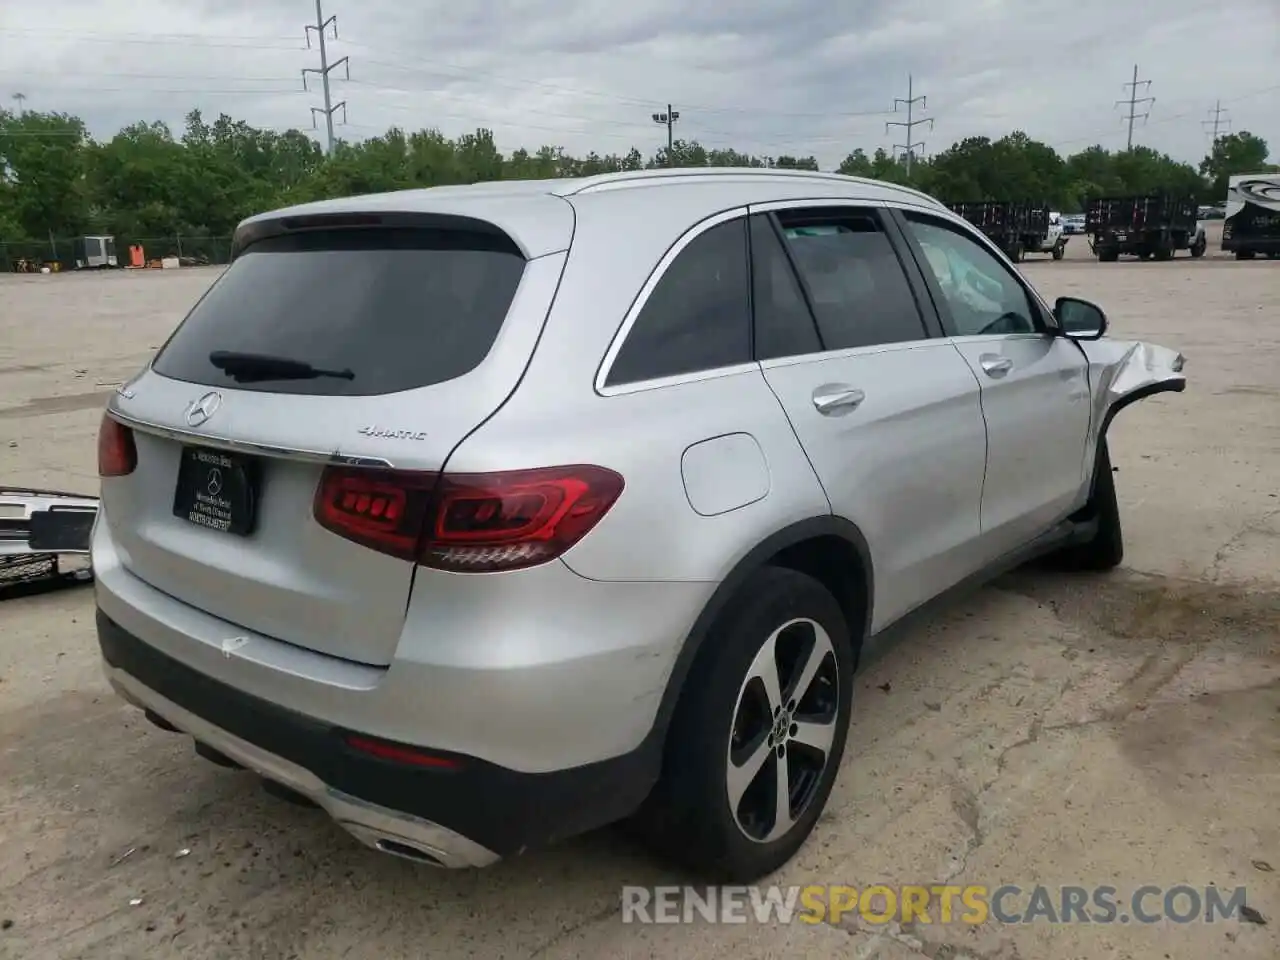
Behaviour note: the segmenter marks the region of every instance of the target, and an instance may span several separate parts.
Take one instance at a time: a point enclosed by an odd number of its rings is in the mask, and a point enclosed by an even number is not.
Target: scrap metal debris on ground
[[[90,536],[98,507],[98,498],[60,491],[0,488],[0,600],[92,582],[92,571],[87,561]]]

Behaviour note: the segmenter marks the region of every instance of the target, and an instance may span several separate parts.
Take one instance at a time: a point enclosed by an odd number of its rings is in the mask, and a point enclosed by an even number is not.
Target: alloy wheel
[[[733,819],[744,835],[755,842],[769,843],[786,835],[807,810],[827,773],[840,705],[838,664],[830,637],[820,624],[809,618],[795,618],[771,632],[750,665],[737,696],[729,741],[726,786]]]

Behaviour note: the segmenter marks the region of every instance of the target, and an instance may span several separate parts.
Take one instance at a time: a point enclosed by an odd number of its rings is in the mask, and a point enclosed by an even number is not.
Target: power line
[[[656,123],[665,125],[667,130],[667,164],[672,165],[673,137],[673,126],[680,118],[680,112],[673,110],[672,105],[668,103],[666,112],[656,112],[652,114],[652,120]]]
[[[290,89],[258,87],[246,87],[224,88],[193,87],[181,88],[141,86],[124,87],[112,86],[61,86],[41,88],[42,93],[51,94],[112,93],[136,95],[141,98],[149,98],[155,96],[188,96],[197,101],[206,96],[240,96],[247,95],[271,97],[301,97],[305,92],[296,88]]]
[[[918,102],[923,106],[927,106],[927,96],[914,96],[913,77],[909,74],[908,83],[908,97],[904,99],[895,99],[893,109],[896,113],[899,104],[905,104],[907,113],[907,121],[887,122],[885,128],[887,133],[891,127],[899,126],[905,128],[907,144],[893,144],[892,149],[895,153],[900,145],[905,151],[905,167],[907,175],[911,173],[912,160],[915,148],[920,147],[922,151],[925,143],[921,142],[915,143],[912,139],[914,127],[927,123],[932,130],[934,122],[933,118],[913,119],[914,105]]]
[[[1214,108],[1207,112],[1212,116],[1212,120],[1205,120],[1201,121],[1202,125],[1207,127],[1212,126],[1212,141],[1215,145],[1219,138],[1219,131],[1221,126],[1230,126],[1231,120],[1229,116],[1223,119],[1223,114],[1229,114],[1229,110],[1223,109],[1220,98],[1216,103]]]
[[[1137,90],[1141,85],[1149,89],[1151,80],[1138,80],[1138,65],[1134,64],[1133,81],[1123,85],[1130,88],[1131,94],[1129,100],[1118,100],[1113,107],[1122,104],[1128,104],[1129,110],[1127,117],[1128,125],[1127,150],[1132,150],[1134,120],[1140,118],[1145,120],[1150,115],[1149,110],[1139,115],[1136,111],[1137,105],[1143,103],[1154,104],[1155,97],[1137,97]]]
[[[1086,136],[1079,136],[1067,139],[1056,139],[1048,142],[1057,147],[1062,147],[1091,141],[1096,142],[1111,136],[1114,128],[1108,128]],[[1219,103],[1229,103],[1242,101],[1262,95],[1280,91],[1280,83],[1261,87],[1233,97],[1224,99]],[[1165,124],[1186,119],[1195,115],[1198,111],[1186,111],[1171,115],[1166,115],[1149,123],[1152,125]]]
[[[337,20],[334,14],[325,20],[322,9],[322,0],[316,0],[316,23],[312,25],[308,24],[304,31],[308,48],[310,47],[312,29],[317,33],[321,68],[302,68],[303,88],[306,89],[306,79],[308,74],[315,74],[320,77],[323,90],[324,108],[310,107],[314,126],[316,114],[323,114],[326,120],[327,138],[327,154],[332,155],[335,142],[333,116],[335,111],[342,109],[344,124],[347,118],[345,99],[337,104],[332,104],[329,74],[340,65],[345,65],[347,79],[349,79],[349,58],[345,56],[332,63],[328,61],[325,30],[332,25],[333,29],[333,39],[337,39]]]
[[[647,106],[652,103],[651,98],[632,96],[549,82],[508,74],[497,74],[468,65],[422,57],[389,47],[380,47],[344,37],[341,42],[347,46],[353,46],[376,52],[381,50],[402,59],[406,63],[394,63],[384,60],[362,58],[362,63],[412,73],[457,78],[473,81],[479,77],[499,86],[506,86],[526,92],[531,88],[552,92],[600,98],[620,103]],[[811,118],[828,120],[861,117],[881,117],[891,112],[885,110],[853,112],[804,112],[789,110],[763,110],[755,107],[716,105],[686,102],[682,106],[702,112],[784,117],[791,118]],[[426,66],[412,66],[408,64],[422,64]]]

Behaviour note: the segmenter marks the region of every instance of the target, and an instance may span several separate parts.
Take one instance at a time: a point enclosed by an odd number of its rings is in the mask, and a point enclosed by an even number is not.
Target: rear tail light
[[[623,488],[623,477],[603,467],[579,465],[499,473],[441,475],[343,467],[327,467],[317,490],[313,513],[320,525],[338,535],[375,550],[438,569],[462,572],[493,572],[534,566],[559,557],[595,526],[616,501]]]
[[[131,474],[137,466],[137,453],[132,430],[104,414],[100,427],[98,439],[98,471],[101,478],[119,477]]]

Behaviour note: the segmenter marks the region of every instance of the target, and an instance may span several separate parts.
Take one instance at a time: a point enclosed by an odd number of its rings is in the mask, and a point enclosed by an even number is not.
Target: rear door
[[[1044,310],[1017,274],[984,241],[956,222],[915,210],[902,212],[903,227],[928,270],[927,276],[945,328],[981,384],[982,409],[987,428],[987,467],[982,499],[983,546],[990,558],[1006,554],[1049,529],[1070,511],[1081,487],[1090,419],[1090,396],[1087,359],[1075,343],[1050,332]]]
[[[751,236],[755,285],[756,347],[767,381],[781,402],[828,496],[834,513],[857,524],[868,541],[874,567],[873,630],[877,630],[963,578],[974,569],[973,548],[978,536],[986,443],[976,378],[959,354],[943,339],[928,301],[918,301],[908,276],[915,269],[880,210],[829,202],[822,205],[768,207],[753,216]]]
[[[527,364],[560,277],[563,253],[526,259],[510,238],[469,221],[456,226],[310,230],[267,237],[249,246],[199,301],[145,373],[112,400],[112,415],[136,430],[137,466],[131,475],[103,480],[104,516],[126,569],[163,592],[241,628],[346,659],[375,664],[390,662],[403,624],[414,563],[358,546],[325,530],[313,518],[313,503],[325,464],[354,462],[418,472],[429,485],[458,442],[504,402]],[[284,360],[312,367],[289,369]],[[227,352],[241,357],[228,367]]]

